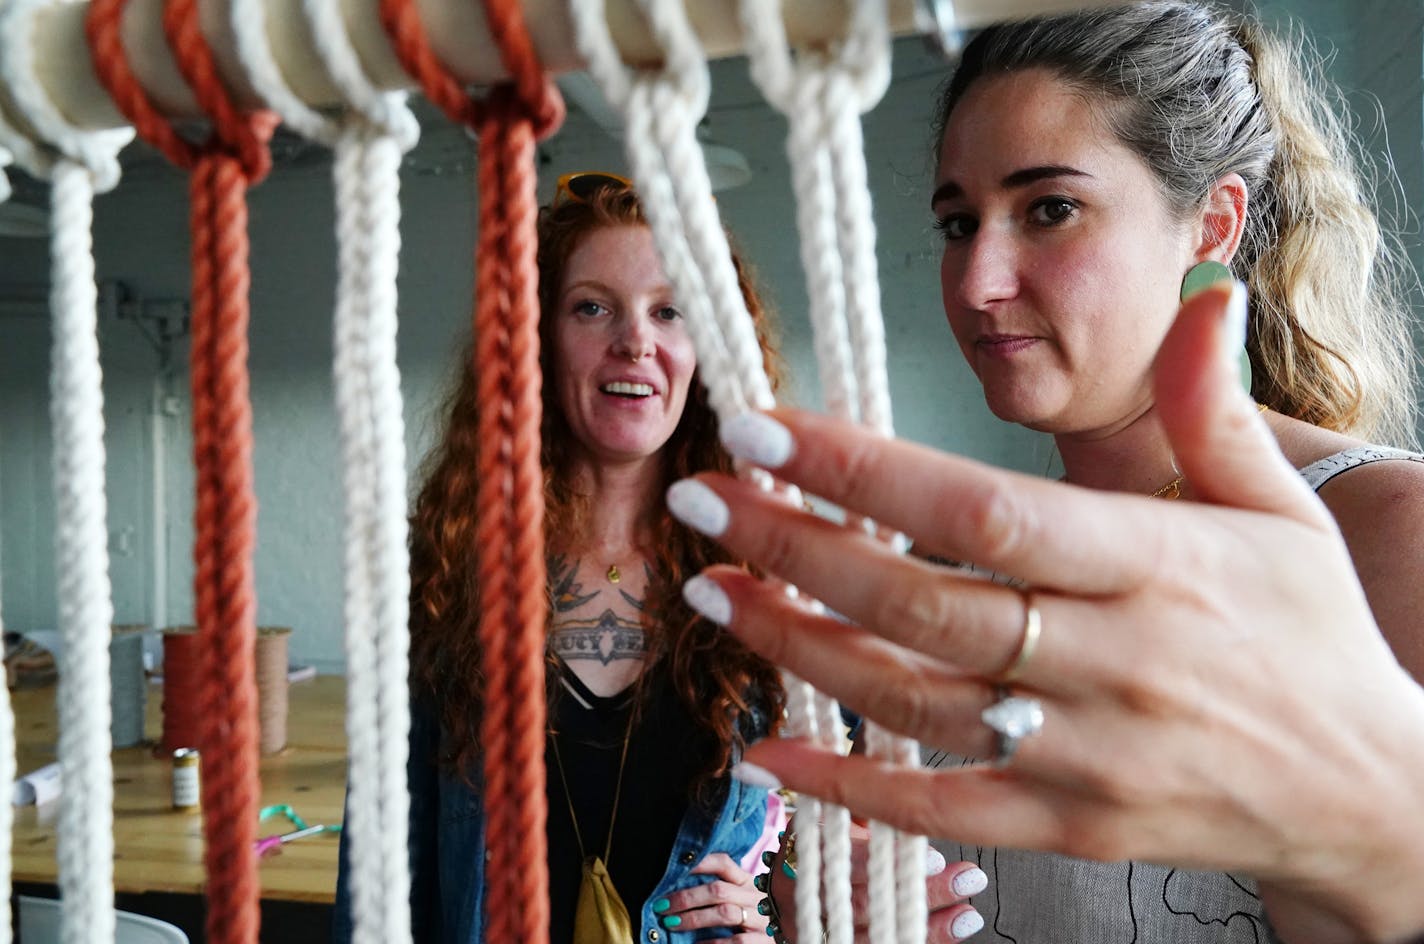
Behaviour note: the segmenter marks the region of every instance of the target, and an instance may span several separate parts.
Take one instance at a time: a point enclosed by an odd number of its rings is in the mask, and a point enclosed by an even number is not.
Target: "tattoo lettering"
[[[595,619],[563,623],[554,630],[550,639],[552,651],[567,662],[596,659],[605,666],[618,659],[643,659],[646,652],[646,641],[643,629],[636,622],[621,618],[609,608]]]

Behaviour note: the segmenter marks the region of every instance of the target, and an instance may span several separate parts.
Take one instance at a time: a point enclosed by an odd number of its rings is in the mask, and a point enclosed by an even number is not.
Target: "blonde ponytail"
[[[1320,59],[1273,37],[1252,22],[1237,27],[1237,38],[1253,59],[1256,84],[1276,132],[1277,148],[1262,191],[1253,195],[1267,223],[1242,250],[1242,266],[1253,300],[1250,352],[1257,379],[1254,392],[1259,400],[1284,413],[1323,427],[1374,440],[1406,445],[1415,444],[1415,356],[1402,288],[1407,271],[1397,245],[1386,239],[1370,207],[1356,163],[1353,137],[1339,116],[1348,113],[1320,76],[1303,70],[1298,63]]]

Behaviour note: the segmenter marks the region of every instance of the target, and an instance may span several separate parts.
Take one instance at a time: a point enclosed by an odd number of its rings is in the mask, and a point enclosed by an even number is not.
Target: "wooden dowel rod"
[[[125,124],[95,77],[84,38],[85,4],[61,4],[36,13],[34,38],[39,76],[63,112],[79,126],[93,130]],[[434,49],[452,71],[472,85],[491,83],[505,77],[478,3],[473,0],[417,0]],[[176,118],[198,117],[198,109],[165,44],[161,24],[162,0],[132,0],[123,17],[121,33],[137,77],[162,111]],[[298,0],[265,0],[268,26],[275,57],[290,85],[302,98],[316,105],[336,105],[340,99],[319,65]],[[387,89],[414,88],[399,66],[380,26],[376,0],[341,0],[354,44],[374,85]],[[524,0],[527,20],[541,60],[550,71],[563,72],[583,68],[573,44],[566,3],[579,0]],[[843,30],[847,0],[784,0],[783,14],[791,41],[804,46],[831,41]],[[242,103],[258,104],[235,55],[225,0],[199,0],[201,23],[217,57],[222,75]],[[740,54],[743,47],[734,0],[690,0],[690,15],[710,57]],[[956,21],[966,30],[996,20],[1025,17],[1055,10],[1112,3],[1122,0],[957,0]],[[656,63],[661,56],[633,0],[606,0],[611,31],[626,61],[637,64]],[[888,0],[892,30],[899,35],[932,30],[929,0]]]

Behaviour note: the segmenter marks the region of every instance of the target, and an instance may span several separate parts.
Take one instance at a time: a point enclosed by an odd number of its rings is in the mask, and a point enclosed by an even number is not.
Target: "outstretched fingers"
[[[1019,578],[1032,585],[1088,594],[1116,593],[1131,589],[1151,577],[1165,548],[1153,550],[1161,530],[1147,527],[1153,507],[1149,502],[1078,489],[999,469],[908,442],[891,439],[845,420],[782,408],[770,413],[748,413],[731,419],[723,429],[723,440],[733,454],[841,507],[913,538],[918,548]],[[775,549],[776,536],[739,531],[737,539],[760,553]]]
[[[684,522],[717,538],[726,547],[820,601],[836,613],[899,644],[979,675],[995,675],[1012,661],[1022,638],[1027,612],[1022,593],[958,570],[899,555],[883,542],[790,506],[747,482],[726,477],[704,476],[677,483],[668,492],[669,509]],[[1080,642],[1058,638],[1045,640],[1034,661],[1045,679],[1063,675],[1062,658],[1081,668]],[[711,587],[702,600],[694,590],[688,600],[714,621],[726,624],[728,612]],[[762,608],[778,606],[775,590],[757,594],[750,584],[727,584],[726,590]]]
[[[904,767],[858,755],[842,756],[799,739],[768,739],[750,747],[733,775],[760,785],[774,782],[845,807],[859,817],[884,822],[911,833],[954,838],[962,843],[1022,848],[1062,849],[1066,842],[1066,826],[1045,788],[1020,777],[1013,767],[1002,771],[983,765],[944,770]]]
[[[702,612],[722,608],[709,602],[706,595],[730,591],[728,607],[720,615],[730,616],[729,629],[755,651],[889,729],[970,755],[992,756],[995,742],[979,720],[980,714],[994,699],[992,686],[984,680],[936,658],[915,651],[810,608],[803,599],[793,599],[784,592],[732,567],[721,565],[688,582],[683,595]]]

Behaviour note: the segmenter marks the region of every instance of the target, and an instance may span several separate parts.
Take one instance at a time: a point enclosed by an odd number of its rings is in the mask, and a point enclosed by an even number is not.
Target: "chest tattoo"
[[[645,631],[637,622],[621,617],[608,608],[602,614],[592,619],[572,620],[560,623],[551,634],[550,642],[553,652],[567,662],[582,660],[596,660],[605,666],[618,659],[643,659],[646,649]]]
[[[554,554],[548,558],[548,578],[551,591],[551,603],[554,614],[566,613],[577,609],[597,597],[599,592],[584,593],[582,584],[577,577],[581,560],[570,560],[566,555]]]

